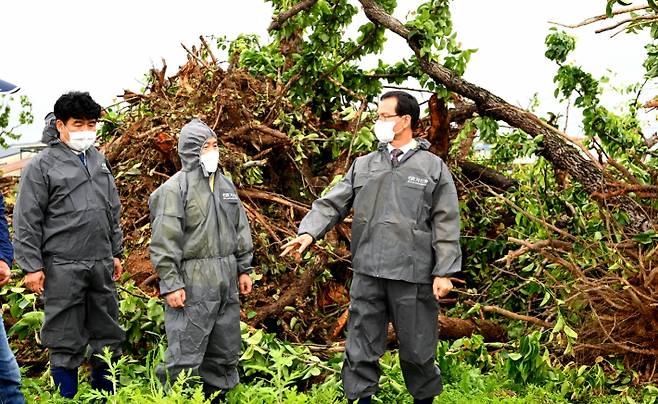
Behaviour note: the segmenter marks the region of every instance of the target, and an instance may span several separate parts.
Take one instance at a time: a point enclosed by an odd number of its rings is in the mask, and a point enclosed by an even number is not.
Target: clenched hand
[[[11,270],[8,264],[0,259],[0,287],[5,285],[10,281],[11,277]]]
[[[184,307],[184,305],[186,298],[185,290],[182,288],[175,291],[169,293],[165,295],[165,299],[167,304],[172,308],[180,308]]]
[[[45,276],[43,271],[32,272],[27,274],[24,279],[24,282],[28,289],[39,295],[43,294],[44,288],[44,284]]]
[[[441,298],[446,296],[453,288],[452,283],[448,277],[440,277],[436,276],[438,277],[434,277],[433,284],[433,292],[435,297],[437,301]]]
[[[239,277],[238,281],[240,293],[244,295],[251,293],[252,289],[252,282],[251,277],[247,274],[241,274]]]
[[[120,259],[118,258],[114,258],[114,273],[113,280],[118,281],[122,273],[122,264]]]

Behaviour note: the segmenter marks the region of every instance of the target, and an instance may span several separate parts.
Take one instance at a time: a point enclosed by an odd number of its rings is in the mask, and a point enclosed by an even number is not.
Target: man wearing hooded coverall
[[[283,246],[282,257],[295,249],[300,253],[344,218],[354,206],[351,248],[354,273],[350,290],[350,305],[345,356],[342,373],[344,389],[348,400],[359,400],[359,404],[368,403],[377,391],[380,373],[378,361],[385,351],[388,321],[393,322],[399,342],[399,358],[405,382],[416,403],[431,403],[442,389],[440,372],[434,361],[438,339],[438,300],[453,288],[448,276],[460,270],[461,264],[459,210],[456,190],[450,173],[444,162],[428,150],[430,144],[422,139],[413,139],[412,130],[418,123],[419,109],[417,101],[406,92],[394,91],[383,95],[379,105],[375,133],[380,142],[378,150],[355,160],[343,179],[326,196],[315,201],[311,210],[301,222],[297,238]]]
[[[84,359],[87,346],[91,348],[91,383],[93,388],[112,392],[112,384],[107,378],[107,366],[96,356],[108,347],[116,360],[121,354],[121,344],[126,335],[118,323],[118,298],[114,282],[121,274],[122,234],[119,224],[120,202],[112,173],[105,158],[94,146],[97,122],[102,109],[87,93],[71,92],[61,96],[54,105],[54,113],[47,116],[42,141],[49,146],[32,159],[22,172],[19,191],[14,211],[14,245],[16,262],[26,274],[25,283],[28,288],[43,297],[45,318],[41,333],[42,344],[49,349],[51,374],[61,395],[68,398],[74,397],[77,391],[77,371]]]
[[[216,136],[212,130],[198,119],[194,119],[181,129],[178,146],[182,169],[157,189],[149,199],[152,227],[152,238],[150,246],[151,261],[160,278],[160,293],[166,298],[165,325],[168,341],[168,347],[165,355],[166,371],[170,380],[174,380],[182,370],[190,370],[202,378],[205,395],[215,397],[214,402],[218,402],[224,394],[238,383],[237,365],[241,341],[238,287],[243,294],[250,294],[252,285],[250,275],[253,250],[249,224],[233,183],[224,175],[217,173],[219,154]],[[165,380],[165,369],[159,369],[159,376]]]

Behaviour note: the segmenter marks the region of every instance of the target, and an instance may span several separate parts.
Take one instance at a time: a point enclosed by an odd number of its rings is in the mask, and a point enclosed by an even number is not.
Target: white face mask
[[[219,152],[215,150],[212,150],[200,155],[200,163],[206,172],[213,173],[217,170],[219,159]]]
[[[96,140],[96,131],[69,131],[69,141],[65,143],[73,150],[79,152],[85,152],[89,147],[93,146]]]
[[[395,138],[395,134],[393,129],[396,123],[395,121],[386,121],[376,120],[374,127],[374,131],[377,138],[380,142],[389,143]]]

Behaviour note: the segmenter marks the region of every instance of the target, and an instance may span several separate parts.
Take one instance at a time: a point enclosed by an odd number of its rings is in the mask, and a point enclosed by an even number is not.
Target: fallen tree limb
[[[637,354],[644,355],[658,356],[658,349],[644,349],[631,346],[621,343],[603,343],[599,344],[578,344],[573,348],[577,351],[587,349],[607,352],[618,353],[628,353],[628,352]]]
[[[556,248],[565,251],[571,251],[573,247],[572,243],[559,240],[541,240],[537,242],[528,244],[529,243],[509,236],[507,240],[521,245],[522,247],[516,250],[510,252],[505,256],[495,261],[498,263],[505,263],[510,266],[511,261],[519,257],[532,250],[537,251],[543,248],[550,247]]]
[[[496,189],[501,191],[505,191],[518,185],[518,181],[512,178],[506,176],[497,171],[485,166],[469,161],[460,161],[459,164],[463,174],[471,181],[479,181]]]
[[[349,316],[349,309],[346,309],[341,315],[337,321],[337,322],[334,328],[329,337],[330,342],[331,341],[335,340],[342,331],[346,326]]]
[[[422,70],[447,89],[474,101],[482,114],[507,123],[512,126],[522,130],[531,136],[542,138],[542,148],[540,153],[555,166],[568,172],[590,195],[594,192],[605,192],[607,188],[604,171],[595,161],[584,158],[573,145],[567,144],[566,136],[557,129],[547,124],[533,114],[510,104],[498,96],[465,80],[451,70],[431,59],[422,51],[418,36],[411,38],[409,29],[386,12],[373,0],[359,0],[367,16],[372,22],[385,27],[401,36],[415,53]],[[633,234],[651,229],[651,221],[646,213],[636,201],[624,195],[620,195],[605,201],[618,207],[629,216],[628,228]],[[592,154],[582,148],[584,153]]]
[[[259,190],[245,188],[238,190],[238,195],[242,197],[264,200],[281,204],[289,207],[301,212],[305,214],[310,210],[308,207],[296,202],[279,195]]]
[[[450,122],[460,123],[464,121],[473,117],[477,112],[477,106],[475,103],[466,102],[460,103],[449,109]]]
[[[326,266],[327,258],[324,254],[316,258],[316,262],[306,268],[303,274],[299,277],[299,281],[293,284],[286,290],[282,294],[276,301],[266,306],[257,308],[257,314],[251,319],[250,324],[254,326],[258,325],[268,318],[276,315],[282,311],[286,306],[290,306],[297,298],[302,298],[308,295],[308,293],[315,280],[316,275],[320,273]]]
[[[486,305],[488,306],[481,306],[482,311],[489,313],[493,313],[498,314],[511,319],[523,321],[532,323],[544,328],[548,329],[553,328],[554,324],[548,321],[542,320],[538,318],[526,315],[519,314],[496,306]],[[466,304],[474,304],[473,302],[467,301]]]
[[[280,244],[281,240],[268,223],[266,219],[261,215],[258,209],[254,208],[248,204],[244,203],[243,202],[243,206],[248,215],[252,216],[251,220],[252,226],[254,221],[260,224],[267,232],[273,240]]]
[[[228,139],[233,139],[243,137],[251,130],[255,130],[271,137],[273,139],[262,139],[261,145],[267,147],[279,144],[287,145],[291,143],[291,139],[284,133],[280,131],[261,124],[249,123],[229,132],[227,135]]]
[[[583,279],[585,276],[582,270],[577,266],[573,263],[566,260],[548,251],[544,248],[535,244],[530,243],[524,240],[521,240],[510,237],[509,240],[516,243],[520,244],[529,250],[535,251],[542,255],[550,261],[559,265],[569,270],[576,278]]]
[[[475,335],[483,335],[485,342],[507,342],[507,333],[502,327],[493,321],[481,319],[465,319],[455,318],[439,315],[438,320],[439,335],[441,340],[454,340]],[[388,344],[395,344],[398,340],[393,326],[389,323],[388,330],[388,335],[387,340]]]
[[[488,191],[495,196],[502,200],[515,210],[525,216],[529,219],[537,222],[543,224],[547,228],[571,240],[576,241],[576,237],[564,230],[559,228],[552,224],[526,211],[520,207],[508,198],[496,192],[490,187],[488,187]]]

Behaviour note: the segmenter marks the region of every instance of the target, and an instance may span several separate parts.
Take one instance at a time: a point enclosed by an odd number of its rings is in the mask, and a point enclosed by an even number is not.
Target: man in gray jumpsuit
[[[284,245],[282,257],[294,249],[301,253],[314,241],[322,237],[354,208],[351,248],[354,273],[350,290],[351,299],[345,357],[342,372],[344,389],[347,399],[367,403],[377,391],[380,373],[378,361],[385,351],[388,321],[393,322],[400,345],[400,362],[406,384],[416,403],[430,403],[442,390],[441,376],[435,360],[437,342],[438,300],[453,288],[448,276],[460,270],[461,264],[459,210],[456,190],[449,170],[440,158],[428,151],[429,142],[412,138],[412,130],[417,124],[420,110],[417,101],[407,93],[397,91],[384,94],[379,105],[375,133],[380,142],[378,150],[355,160],[343,179],[326,196],[315,201],[300,225],[297,238]]]
[[[216,401],[239,382],[237,366],[241,340],[238,283],[242,294],[251,293],[251,265],[253,250],[249,224],[233,183],[222,174],[216,173],[219,155],[216,134],[200,120],[195,119],[182,128],[179,139],[178,149],[183,168],[157,189],[149,198],[152,226],[152,238],[150,246],[151,260],[160,277],[160,293],[166,298],[165,324],[169,344],[165,355],[166,369],[170,380],[174,380],[182,370],[190,370],[203,380],[205,393],[209,396],[219,391]],[[160,376],[165,379],[164,369],[160,369]]]
[[[121,354],[120,346],[126,335],[118,323],[118,298],[114,282],[121,274],[122,234],[119,223],[120,202],[112,173],[105,158],[94,146],[97,121],[100,117],[101,107],[86,93],[73,92],[62,95],[55,104],[54,113],[47,116],[42,141],[49,146],[32,159],[22,172],[19,191],[14,211],[14,245],[16,262],[26,274],[25,285],[37,294],[43,294],[45,318],[41,333],[42,344],[49,349],[51,374],[62,397],[72,398],[77,393],[77,370],[83,361],[87,345],[91,346],[92,388],[112,391],[112,384],[107,378],[107,367],[96,356],[107,346],[117,359]]]

